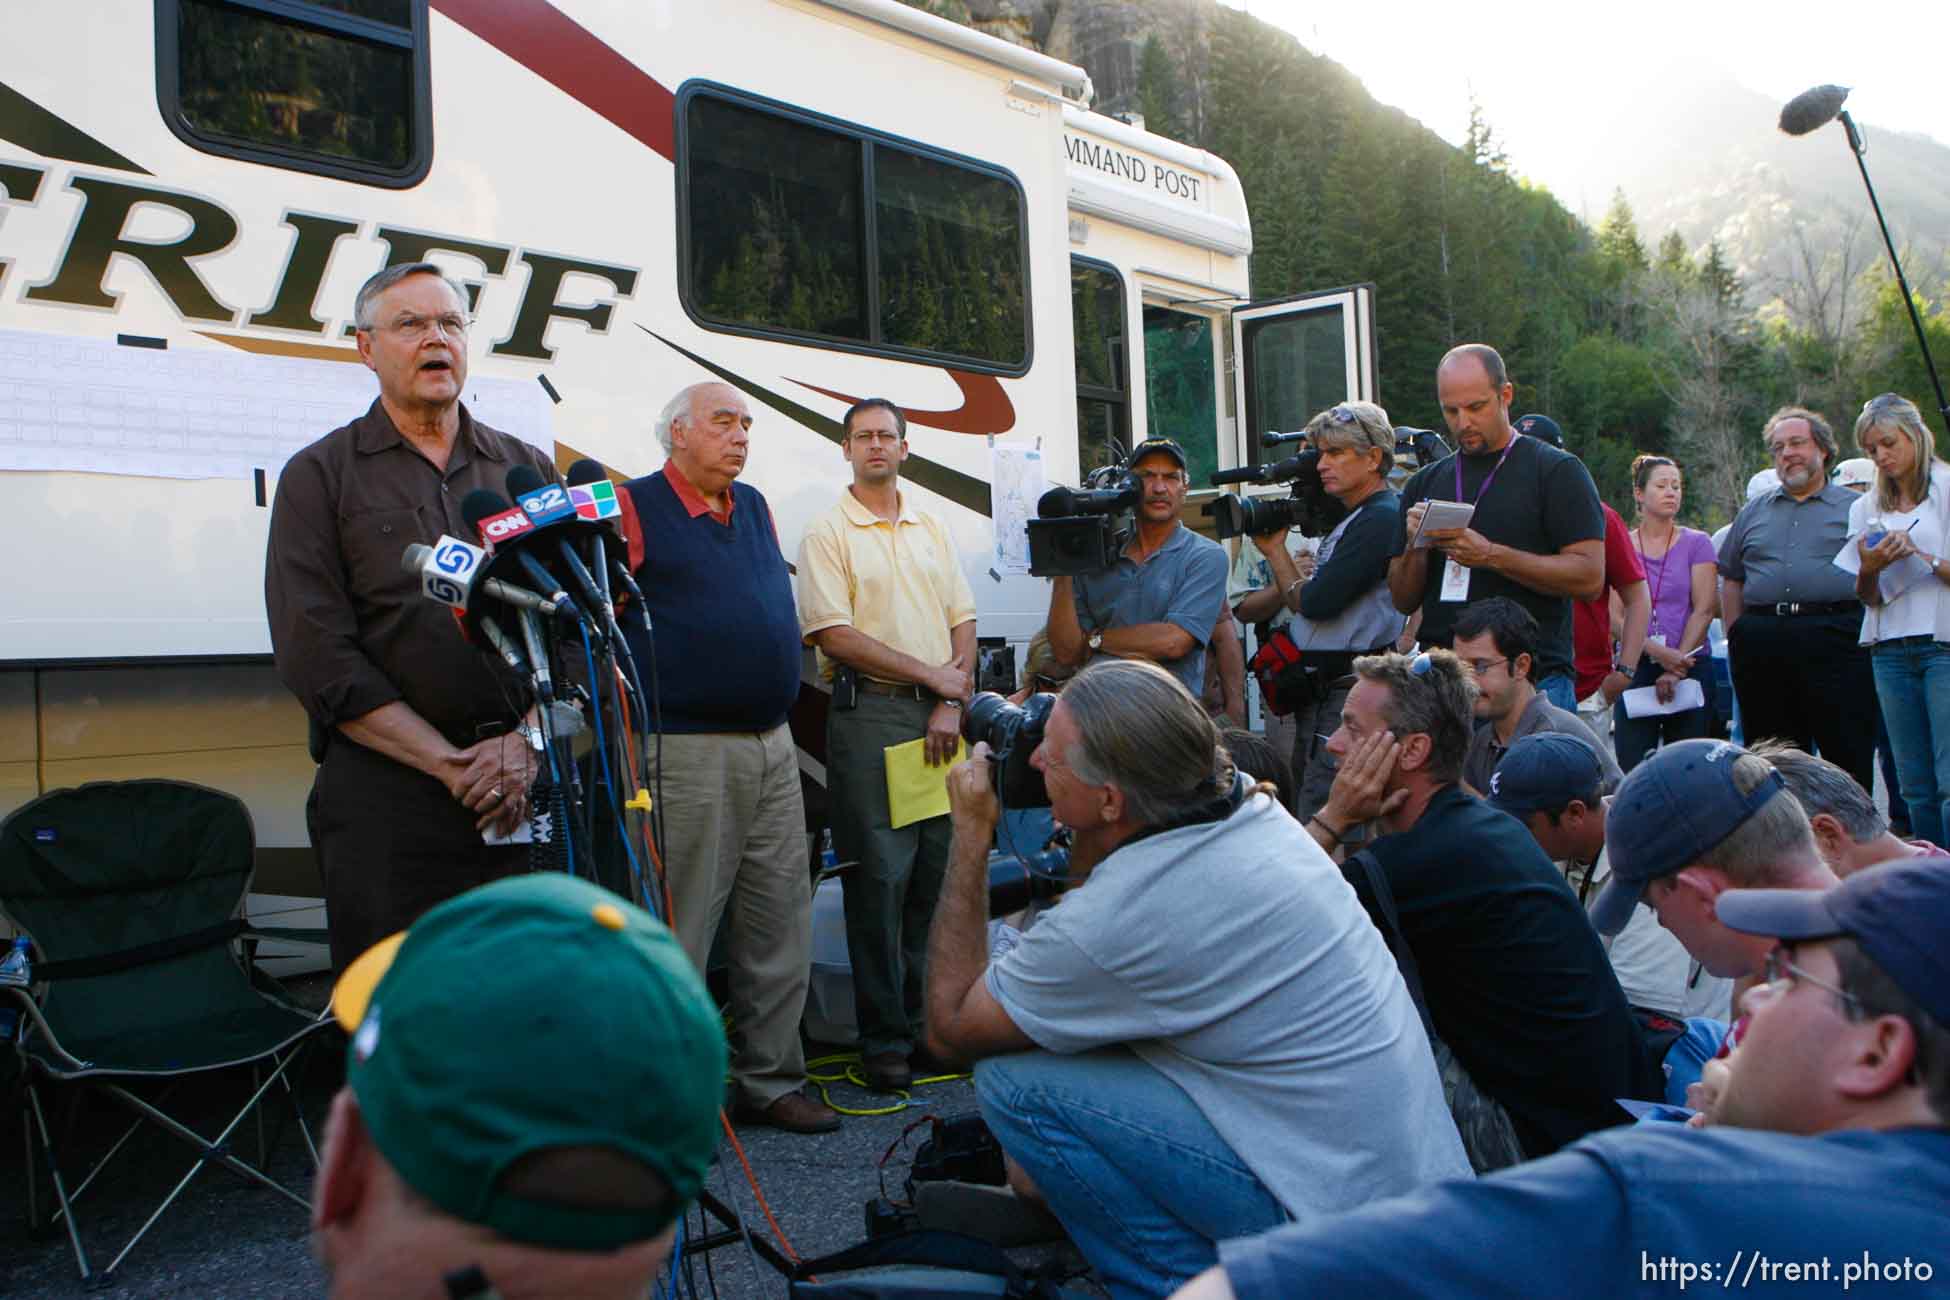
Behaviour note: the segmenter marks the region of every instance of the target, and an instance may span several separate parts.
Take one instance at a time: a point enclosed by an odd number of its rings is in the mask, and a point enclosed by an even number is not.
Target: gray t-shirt
[[[1160,663],[1197,698],[1203,694],[1205,650],[1218,616],[1224,611],[1228,560],[1224,547],[1180,524],[1163,546],[1141,566],[1125,554],[1107,571],[1076,577],[1072,583],[1078,620],[1085,633],[1149,623],[1171,623],[1190,633],[1195,648],[1181,659]]]
[[[1623,775],[1610,746],[1600,741],[1589,725],[1575,714],[1551,704],[1542,694],[1536,694],[1521,715],[1507,745],[1497,739],[1493,723],[1482,723],[1476,727],[1465,755],[1462,774],[1464,782],[1479,794],[1487,797],[1491,792],[1490,783],[1496,767],[1509,747],[1525,736],[1538,733],[1559,733],[1572,735],[1586,742],[1598,758],[1606,793],[1615,791]]]
[[[1743,598],[1746,608],[1790,602],[1848,602],[1857,600],[1853,576],[1832,563],[1848,536],[1849,509],[1858,498],[1848,489],[1831,483],[1800,502],[1778,487],[1748,503],[1736,516],[1718,553],[1718,572],[1722,578],[1744,583]]]
[[[1165,831],[1117,849],[986,972],[987,988],[1018,1027],[1045,1050],[1068,1054],[1121,1043],[1185,1090],[1220,1135],[1289,1211],[1300,1218],[1333,1212],[1470,1172],[1420,1021],[1393,958],[1337,867],[1290,816],[1265,795],[1253,795],[1228,819]]]

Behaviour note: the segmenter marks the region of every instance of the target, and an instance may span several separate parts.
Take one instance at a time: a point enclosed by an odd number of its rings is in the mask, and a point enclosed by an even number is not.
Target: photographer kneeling
[[[1293,771],[1300,788],[1296,813],[1304,821],[1325,806],[1337,763],[1325,750],[1353,681],[1353,658],[1390,649],[1405,624],[1387,588],[1387,572],[1400,512],[1399,498],[1386,479],[1394,464],[1396,437],[1386,411],[1371,402],[1349,401],[1317,414],[1304,429],[1317,452],[1320,487],[1348,512],[1321,540],[1311,574],[1303,576],[1287,546],[1288,528],[1253,534],[1250,540],[1265,559],[1254,567],[1258,586],[1233,598],[1234,613],[1243,621],[1264,626],[1261,653],[1269,660],[1298,660],[1281,674],[1279,691],[1294,728]]]
[[[1099,662],[1078,673],[1055,703],[1031,763],[1043,777],[1056,818],[1073,831],[1071,878],[1081,880],[995,963],[989,963],[987,855],[999,811],[984,744],[948,778],[955,843],[929,942],[928,1049],[973,1063],[983,1113],[1012,1162],[1019,1192],[1032,1184],[1116,1297],[1160,1295],[1213,1262],[1218,1241],[1296,1218],[1303,1221],[1469,1171],[1424,1034],[1393,959],[1333,864],[1283,809],[1236,773],[1200,703],[1165,671],[1144,662]]]

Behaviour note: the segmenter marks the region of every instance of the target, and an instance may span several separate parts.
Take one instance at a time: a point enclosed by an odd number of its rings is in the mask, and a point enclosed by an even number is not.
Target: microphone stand
[[[1847,110],[1843,109],[1836,113],[1845,130],[1848,144],[1862,178],[1902,295],[1937,401],[1939,413],[1946,425],[1950,428],[1950,400],[1946,400],[1944,389],[1933,361],[1924,329],[1866,167],[1866,144]]]

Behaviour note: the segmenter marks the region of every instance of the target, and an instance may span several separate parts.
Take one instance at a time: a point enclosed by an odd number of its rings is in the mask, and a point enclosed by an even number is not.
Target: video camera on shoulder
[[[1028,521],[1029,574],[1041,577],[1076,576],[1101,572],[1113,566],[1129,538],[1132,526],[1129,516],[1142,498],[1142,486],[1136,475],[1121,463],[1099,467],[1084,477],[1082,490],[1059,486],[1048,489],[1038,501],[1038,518]]]
[[[1050,802],[1042,776],[1030,764],[1030,757],[1042,742],[1047,722],[1057,697],[1050,693],[1037,693],[1019,707],[997,693],[984,691],[975,694],[964,711],[962,733],[969,743],[987,742],[990,751],[991,777],[998,799],[1005,808],[1031,808],[1048,806]]]
[[[1208,480],[1212,487],[1241,483],[1268,485],[1287,481],[1292,485],[1286,498],[1256,498],[1225,494],[1206,504],[1203,511],[1214,520],[1219,539],[1297,529],[1311,539],[1326,535],[1345,518],[1346,508],[1325,490],[1318,472],[1319,450],[1308,445],[1296,455],[1276,462],[1216,472]],[[1307,440],[1304,433],[1266,433],[1261,442],[1267,448]]]
[[[1257,498],[1226,494],[1206,504],[1203,512],[1214,520],[1219,539],[1297,529],[1308,538],[1324,537],[1344,520],[1348,510],[1325,490],[1319,472],[1320,450],[1307,445],[1297,454],[1284,460],[1214,473],[1208,481],[1212,487],[1243,483],[1266,485],[1289,481],[1291,488],[1286,498]],[[1408,426],[1395,427],[1394,465],[1389,474],[1390,485],[1398,487],[1408,474],[1448,455],[1451,449],[1435,431]],[[1306,433],[1266,433],[1261,445],[1269,447],[1308,442]]]

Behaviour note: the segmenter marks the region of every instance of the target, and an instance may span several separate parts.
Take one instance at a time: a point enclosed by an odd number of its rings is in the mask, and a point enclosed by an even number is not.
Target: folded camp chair
[[[256,977],[237,949],[249,932],[240,916],[253,870],[253,827],[243,803],[226,793],[173,780],[93,783],[40,796],[0,822],[0,910],[34,941],[36,998],[19,989],[1,990],[23,1009],[17,1049],[24,1059],[29,1223],[37,1229],[35,1150],[44,1155],[81,1276],[92,1276],[73,1205],[147,1119],[192,1145],[198,1159],[101,1274],[108,1277],[207,1163],[218,1163],[308,1208],[307,1201],[227,1150],[232,1133],[257,1109],[260,1162],[264,1162],[261,1102],[274,1093],[290,1099],[315,1168],[318,1155],[288,1072],[306,1040],[329,1022],[284,1002],[270,980]],[[70,1194],[51,1135],[42,1095],[49,1080],[93,1086],[136,1112],[135,1121]],[[173,1094],[172,1083],[203,1072],[249,1064],[256,1087],[242,1109],[211,1140],[159,1109]],[[130,1090],[141,1081],[164,1081],[163,1095],[151,1101]]]

